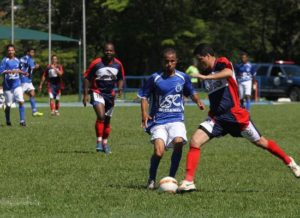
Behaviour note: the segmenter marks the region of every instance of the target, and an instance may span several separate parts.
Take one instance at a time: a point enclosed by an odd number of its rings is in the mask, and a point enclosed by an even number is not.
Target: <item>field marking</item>
[[[40,202],[36,200],[32,200],[28,197],[26,198],[4,198],[0,199],[0,206],[8,206],[12,207],[21,206],[40,206]]]

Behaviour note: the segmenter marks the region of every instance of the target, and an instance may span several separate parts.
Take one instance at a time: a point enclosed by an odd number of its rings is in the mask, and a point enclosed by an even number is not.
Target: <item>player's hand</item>
[[[33,68],[37,69],[41,67],[40,66],[39,64],[35,64],[35,67]]]
[[[84,95],[83,98],[82,102],[83,102],[84,107],[86,107],[86,104],[88,100],[88,96],[86,95]]]
[[[205,105],[200,99],[197,103],[198,106],[200,110],[204,110],[205,109]]]
[[[151,115],[150,117],[149,114],[143,114],[142,119],[141,127],[143,128],[147,128],[148,127],[147,122],[148,124],[148,120],[152,119]]]
[[[42,85],[39,85],[38,89],[40,93],[42,90]]]

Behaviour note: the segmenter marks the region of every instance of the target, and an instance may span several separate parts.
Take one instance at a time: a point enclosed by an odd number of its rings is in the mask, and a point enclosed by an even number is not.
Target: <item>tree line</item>
[[[180,60],[178,67],[183,70],[192,63],[192,53],[195,46],[203,41],[212,44],[218,54],[229,57],[234,62],[238,61],[238,54],[242,51],[248,52],[253,62],[271,62],[278,59],[288,59],[300,64],[300,2],[296,0],[268,0],[264,1],[228,0],[154,0],[150,1],[140,0],[86,0],[87,27],[87,58],[88,62],[101,54],[101,47],[104,41],[111,41],[115,43],[118,56],[122,61],[128,75],[147,75],[160,68],[160,54],[164,47],[173,47],[177,49]],[[52,32],[78,39],[82,39],[82,0],[69,1],[59,0],[52,0],[53,14],[52,19]],[[43,31],[47,31],[48,25],[48,0],[15,0],[15,4],[19,6],[15,13],[15,25],[24,28],[29,28]],[[70,92],[76,91],[78,80],[77,76],[78,70],[78,55],[77,45],[70,43],[53,42],[53,51],[59,56],[66,69],[67,80],[71,82]],[[39,51],[36,60],[47,63],[47,42],[41,42],[19,41],[16,46],[22,48],[32,44]],[[10,25],[10,0],[2,0],[0,4],[0,19],[2,24]],[[1,41],[2,49],[7,41]]]

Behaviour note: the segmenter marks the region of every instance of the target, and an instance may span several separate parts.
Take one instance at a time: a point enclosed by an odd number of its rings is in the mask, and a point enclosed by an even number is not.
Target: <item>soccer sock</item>
[[[59,110],[60,104],[58,100],[56,100],[55,105],[55,110]]]
[[[33,113],[35,113],[37,111],[36,106],[35,100],[34,97],[30,97],[30,101],[32,112]]]
[[[178,169],[179,165],[182,155],[182,149],[179,151],[173,151],[171,159],[171,164],[170,168],[169,175],[170,176],[175,178],[176,173]]]
[[[19,111],[20,117],[20,121],[25,121],[25,109],[24,105],[19,105]]]
[[[10,107],[6,106],[5,110],[5,114],[6,122],[9,123],[10,121]]]
[[[291,161],[290,157],[282,150],[276,142],[272,140],[268,140],[268,145],[267,150],[273,154],[274,155],[280,158],[285,164],[289,164]]]
[[[50,107],[51,111],[54,111],[55,108],[53,100],[50,100]]]
[[[189,181],[193,181],[194,177],[201,154],[201,152],[200,148],[196,148],[191,146],[187,155],[186,167],[186,171],[185,180]]]
[[[245,106],[247,111],[250,111],[251,100],[250,99],[246,99],[246,106]]]
[[[149,180],[156,180],[156,176],[158,167],[161,159],[162,158],[158,156],[154,154],[153,154],[150,160],[149,176]]]
[[[96,120],[95,126],[96,134],[97,138],[101,137],[101,138],[103,137],[104,127],[104,121]]]
[[[107,144],[107,140],[109,136],[111,130],[110,127],[110,123],[104,123],[103,139],[103,144]]]

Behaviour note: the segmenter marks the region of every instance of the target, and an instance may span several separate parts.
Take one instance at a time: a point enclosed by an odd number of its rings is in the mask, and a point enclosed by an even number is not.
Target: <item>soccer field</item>
[[[110,142],[113,154],[109,155],[95,153],[94,114],[92,108],[61,108],[61,117],[51,117],[47,108],[40,108],[46,115],[40,118],[30,117],[30,109],[26,110],[27,120],[27,128],[21,128],[18,124],[18,110],[12,109],[12,127],[4,126],[4,112],[0,111],[1,168],[0,179],[0,217],[192,217],[300,217],[300,182],[282,162],[265,151],[256,147],[244,139],[236,139],[229,136],[209,142],[204,148],[196,178],[197,192],[184,194],[161,194],[156,191],[149,191],[145,189],[148,173],[149,159],[152,152],[152,147],[149,142],[149,137],[140,127],[140,107],[116,107],[112,120],[112,131]],[[300,162],[300,104],[289,104],[287,105],[258,105],[251,108],[252,119],[262,134],[277,141],[287,153],[293,156],[296,161]],[[201,121],[206,117],[207,111],[201,112],[194,106],[186,106],[186,123],[189,137]],[[158,172],[158,179],[168,175],[171,152],[166,152]],[[184,176],[185,158],[188,147],[186,145],[177,178],[179,182]]]

